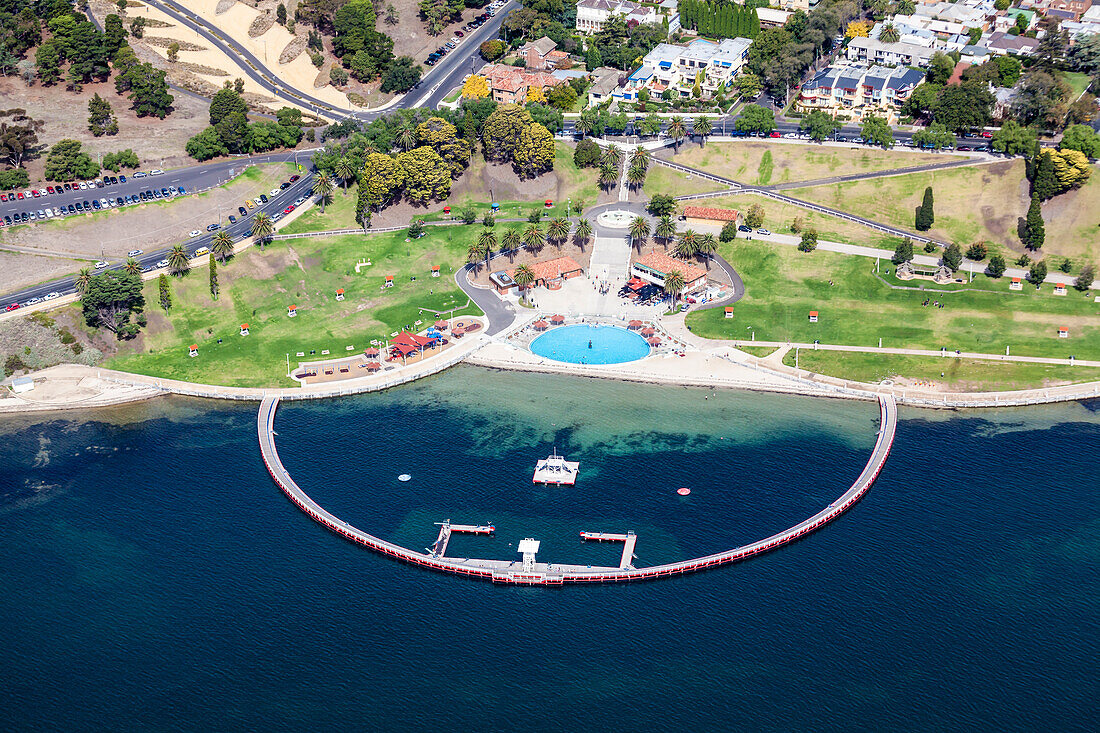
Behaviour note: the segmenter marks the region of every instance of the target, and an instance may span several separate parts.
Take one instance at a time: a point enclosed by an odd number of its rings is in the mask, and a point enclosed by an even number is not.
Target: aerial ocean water
[[[999,411],[937,412],[902,408],[894,449],[876,485],[848,514],[807,538],[760,558],[696,575],[629,585],[546,588],[501,587],[402,565],[342,540],[309,520],[276,489],[258,457],[254,406],[174,398],[86,413],[0,417],[0,637],[0,730],[302,731],[344,727],[385,731],[524,730],[1096,731],[1100,726],[1100,526],[1096,458],[1100,442],[1100,403]],[[839,497],[859,474],[873,445],[879,410],[871,403],[633,384],[462,367],[388,393],[280,406],[275,422],[281,459],[303,489],[349,523],[412,548],[428,547],[443,520],[496,524],[496,537],[455,537],[447,554],[516,559],[515,544],[526,536],[541,540],[540,561],[617,565],[620,545],[582,545],[578,531],[638,532],[638,566],[730,548],[792,525]],[[553,449],[582,464],[575,487],[534,487],[531,471]]]

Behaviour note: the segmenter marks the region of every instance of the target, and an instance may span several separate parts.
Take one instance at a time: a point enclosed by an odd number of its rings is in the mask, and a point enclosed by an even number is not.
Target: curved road
[[[897,407],[893,396],[879,397],[880,425],[874,448],[861,474],[844,494],[811,517],[779,533],[750,544],[690,560],[640,568],[596,568],[589,566],[536,563],[532,571],[525,571],[515,563],[501,560],[461,559],[414,551],[357,529],[326,510],[301,489],[283,466],[275,445],[274,419],[279,402],[279,397],[264,397],[257,416],[258,440],[263,461],[271,477],[288,498],[311,518],[326,528],[356,543],[399,560],[431,569],[506,584],[541,585],[558,585],[566,583],[605,583],[652,579],[695,572],[747,559],[771,551],[805,536],[837,518],[860,500],[873,484],[887,460],[896,433]]]

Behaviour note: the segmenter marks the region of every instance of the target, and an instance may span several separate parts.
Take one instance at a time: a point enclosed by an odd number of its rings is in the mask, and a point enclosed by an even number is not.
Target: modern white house
[[[798,100],[799,107],[803,109],[822,109],[832,114],[845,114],[855,119],[860,119],[866,114],[875,114],[885,117],[888,122],[893,122],[901,105],[924,79],[924,72],[906,67],[869,66],[863,62],[846,66],[834,66],[824,69],[803,85]]]
[[[752,41],[744,38],[724,39],[718,43],[700,38],[683,47],[661,43],[645,56],[639,69],[629,76],[624,87],[613,93],[616,97],[629,101],[636,100],[640,91],[645,88],[654,96],[661,95],[668,89],[675,98],[686,98],[691,96],[697,79],[704,97],[709,97],[728,85],[744,67]]]
[[[600,32],[605,22],[613,15],[621,15],[627,23],[634,21],[640,24],[658,22],[658,15],[656,7],[643,5],[625,0],[580,0],[576,3],[577,9],[576,30],[589,34]]]

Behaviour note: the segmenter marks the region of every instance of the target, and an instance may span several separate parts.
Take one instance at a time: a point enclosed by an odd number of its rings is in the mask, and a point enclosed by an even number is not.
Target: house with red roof
[[[707,273],[703,268],[683,260],[678,259],[658,251],[651,251],[632,263],[631,274],[636,277],[657,285],[663,288],[666,276],[673,271],[679,271],[685,284],[682,293],[690,293],[705,286]]]
[[[684,206],[683,215],[687,221],[688,225],[696,226],[701,225],[714,225],[721,226],[731,222],[735,223],[741,218],[738,210],[699,206]]]

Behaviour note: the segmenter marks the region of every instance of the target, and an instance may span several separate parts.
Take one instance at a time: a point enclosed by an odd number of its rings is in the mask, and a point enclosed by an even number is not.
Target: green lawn
[[[815,212],[758,195],[745,194],[707,199],[699,204],[721,208],[733,208],[742,212],[747,211],[751,204],[759,204],[765,211],[764,227],[775,233],[794,234],[790,227],[796,218],[801,219],[804,227],[817,229],[820,240],[883,248],[893,251],[900,239],[874,230],[854,222]]]
[[[1069,85],[1072,91],[1071,96],[1071,100],[1075,100],[1081,96],[1088,88],[1091,83],[1091,78],[1087,73],[1081,72],[1062,72],[1064,81]]]
[[[744,345],[736,347],[739,350],[754,356],[761,358],[765,357],[777,351],[779,347],[771,346],[750,346]]]
[[[798,353],[798,366],[802,369],[834,377],[869,383],[900,377],[946,386],[955,391],[1005,391],[1033,388],[1078,382],[1100,380],[1100,368],[936,357],[915,357],[887,354],[844,352],[802,349]],[[796,354],[792,351],[784,357],[784,364],[794,366]]]
[[[1022,158],[996,163],[797,189],[785,191],[790,196],[822,204],[884,223],[914,231],[915,208],[921,204],[925,188],[933,188],[935,221],[930,233],[934,237],[959,243],[964,247],[977,240],[1019,247],[1017,219],[1026,214],[1028,199]]]
[[[222,296],[214,302],[209,295],[207,265],[201,265],[181,279],[172,279],[173,307],[166,318],[158,305],[157,280],[145,284],[150,324],[141,339],[141,353],[121,354],[105,363],[107,367],[156,376],[232,386],[293,386],[286,376],[286,353],[294,367],[297,353],[330,350],[332,357],[344,355],[349,344],[358,351],[419,319],[428,324],[436,315],[420,312],[420,308],[443,310],[466,304],[468,299],[455,285],[452,273],[465,262],[466,247],[478,229],[473,227],[430,227],[427,237],[406,243],[403,233],[277,241],[264,252],[251,248],[218,269]],[[369,259],[373,264],[356,275],[354,268],[359,259]],[[189,359],[186,346],[198,343],[200,356]],[[395,287],[383,289],[385,275],[394,275]],[[344,287],[347,300],[335,301],[335,289]],[[287,318],[287,306],[298,305],[298,317]],[[441,266],[440,278],[430,278],[431,265]],[[481,314],[475,304],[456,313]],[[251,335],[239,335],[240,324],[249,323]]]
[[[880,336],[885,347],[959,350],[998,354],[1010,345],[1012,354],[1100,359],[1100,304],[1094,303],[1092,294],[1083,295],[1071,289],[1068,296],[1053,296],[1049,285],[1038,291],[1029,286],[1020,292],[1009,292],[1007,279],[994,280],[978,275],[972,284],[946,294],[892,289],[885,283],[900,284],[891,274],[882,282],[873,275],[874,260],[821,251],[805,254],[795,249],[739,240],[721,246],[720,252],[737,269],[746,284],[746,296],[735,305],[735,318],[726,320],[720,308],[689,314],[688,325],[699,336],[721,339],[747,340],[754,329],[756,341],[791,341],[870,346],[877,346]],[[946,308],[922,307],[925,298],[946,303]],[[1058,339],[1057,330],[1061,325],[1070,328],[1070,339]],[[820,311],[819,323],[809,323],[808,314],[812,310]],[[923,281],[910,281],[903,285],[914,286]],[[882,270],[893,268],[884,260]]]
[[[745,140],[736,142],[710,143],[703,147],[684,143],[673,159],[679,163],[754,185],[765,185],[808,180],[840,175],[891,169],[931,163],[942,163],[954,157],[946,155],[859,147],[854,149],[808,144],[777,143]],[[765,159],[766,153],[770,156],[770,164]]]
[[[674,170],[653,162],[649,167],[643,189],[646,195],[650,197],[656,194],[665,194],[677,196],[714,191],[724,189],[723,185],[700,177]]]

